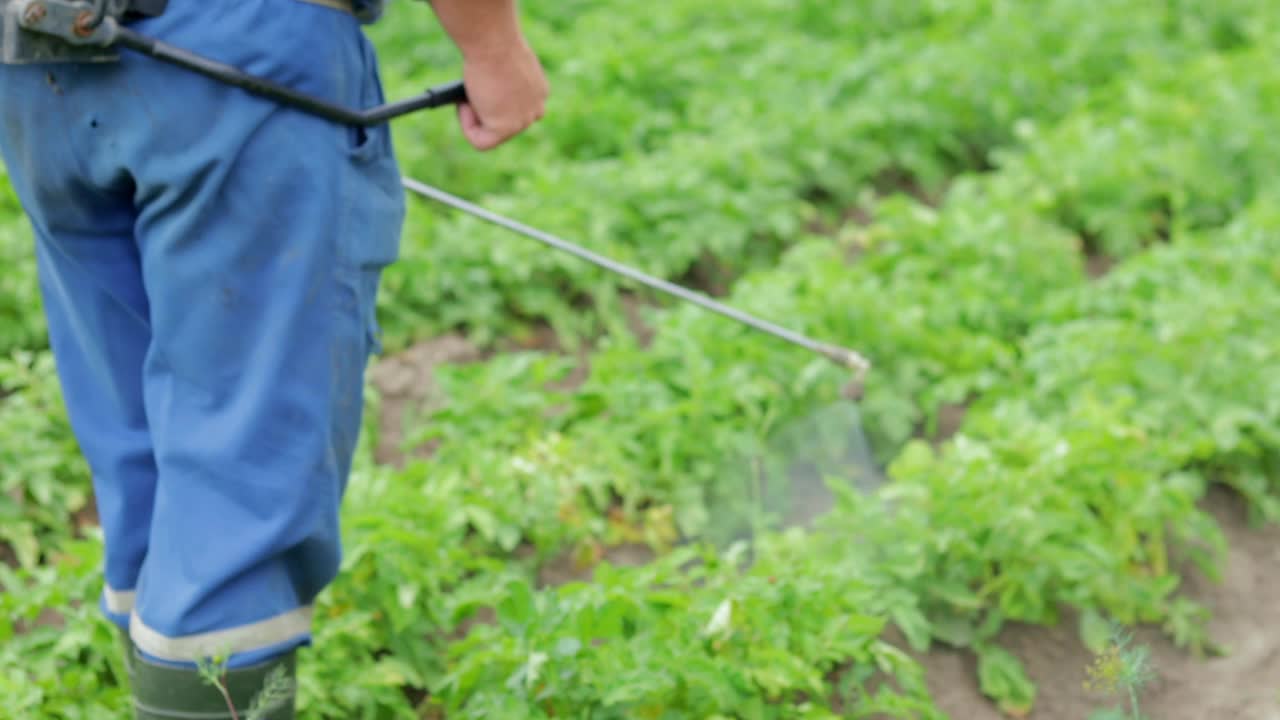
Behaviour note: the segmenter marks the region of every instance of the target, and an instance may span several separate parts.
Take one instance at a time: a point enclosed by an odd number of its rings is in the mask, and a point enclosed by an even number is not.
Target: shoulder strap
[[[168,0],[129,0],[126,11],[126,15],[130,16],[149,17],[154,17],[163,14],[167,6]]]

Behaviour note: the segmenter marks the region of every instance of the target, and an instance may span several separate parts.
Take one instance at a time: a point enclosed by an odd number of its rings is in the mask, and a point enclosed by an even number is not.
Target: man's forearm
[[[445,31],[466,59],[503,56],[524,45],[524,40],[519,26],[517,0],[428,0]]]
[[[517,0],[428,0],[444,29],[463,55],[463,77],[468,101],[458,104],[458,116],[462,131],[471,144],[482,151],[494,148],[528,128],[543,116],[548,87],[540,62],[524,37],[518,19]]]

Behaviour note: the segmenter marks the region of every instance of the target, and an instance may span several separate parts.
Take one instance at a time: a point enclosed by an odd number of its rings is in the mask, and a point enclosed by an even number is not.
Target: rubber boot
[[[123,657],[128,683],[132,684],[133,680],[135,665],[135,657],[134,646],[128,630],[117,625],[112,626],[116,628],[121,655]]]
[[[233,720],[295,720],[296,652],[250,667],[228,670],[222,673],[220,679],[221,688],[212,684],[196,669],[180,668],[157,664],[137,655],[135,650],[133,661],[132,686],[136,720]],[[260,711],[251,715],[250,710]]]

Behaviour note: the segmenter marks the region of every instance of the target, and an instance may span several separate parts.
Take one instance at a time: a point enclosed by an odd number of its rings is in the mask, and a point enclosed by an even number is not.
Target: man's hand
[[[463,80],[468,94],[468,102],[459,105],[458,114],[463,133],[472,145],[482,151],[494,148],[526,129],[543,117],[548,88],[539,60],[523,41],[504,53],[492,56],[474,56],[464,62]]]
[[[539,60],[524,38],[519,26],[515,0],[430,0],[443,27],[462,53],[464,61],[463,80],[469,100],[459,105],[458,116],[463,134],[474,147],[482,151],[495,148],[526,129],[543,117],[549,86]]]

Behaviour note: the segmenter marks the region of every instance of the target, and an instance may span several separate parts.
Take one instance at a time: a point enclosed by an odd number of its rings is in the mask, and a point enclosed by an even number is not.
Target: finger
[[[485,128],[478,114],[472,106],[466,103],[460,103],[457,109],[459,126],[466,140],[475,148],[479,150],[486,150],[491,148],[493,143],[491,131]]]
[[[463,127],[464,136],[473,147],[479,150],[488,150],[498,146],[505,140],[504,136],[490,128],[478,125],[468,125]]]
[[[503,143],[507,138],[487,128],[481,127],[464,131],[468,140],[477,150],[486,151],[495,148]]]
[[[467,102],[462,102],[457,105],[457,109],[460,126],[465,133],[473,131],[482,127],[482,123],[477,112],[471,104]]]

